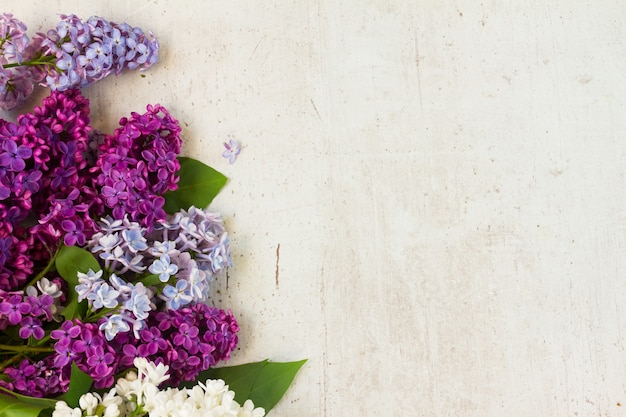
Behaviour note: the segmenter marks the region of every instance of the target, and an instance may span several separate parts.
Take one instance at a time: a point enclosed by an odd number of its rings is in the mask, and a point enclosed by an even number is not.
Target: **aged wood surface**
[[[281,404],[272,413],[275,417],[428,416],[626,416],[624,325],[626,282],[626,116],[626,4],[620,1],[393,1],[389,0],[215,1],[4,1],[3,9],[26,21],[32,34],[55,23],[57,12],[99,16],[152,30],[162,42],[160,64],[143,73],[110,78],[84,91],[91,100],[94,126],[110,132],[120,117],[156,102],[166,106],[184,127],[184,153],[198,158],[229,175],[230,181],[213,206],[224,214],[232,234],[235,267],[214,287],[214,304],[232,308],[242,325],[241,345],[232,363],[270,358],[277,361],[310,358]],[[245,145],[237,162],[231,166],[221,157],[222,143],[233,136]]]

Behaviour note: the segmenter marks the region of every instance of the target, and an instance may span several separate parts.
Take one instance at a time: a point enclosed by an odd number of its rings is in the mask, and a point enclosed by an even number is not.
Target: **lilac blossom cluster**
[[[157,61],[159,46],[158,42],[151,32],[147,35],[139,28],[124,23],[118,24],[93,15],[85,21],[74,15],[61,15],[61,20],[56,27],[45,34],[38,34],[35,41],[46,55],[53,55],[56,59],[56,66],[50,69],[46,77],[46,83],[52,90],[62,90],[87,86],[113,73],[118,74],[125,69],[145,70]]]
[[[93,220],[107,214],[118,220],[127,217],[149,229],[166,218],[163,194],[177,187],[179,164],[177,159],[181,145],[179,124],[161,105],[149,106],[144,114],[132,113],[131,118],[122,118],[119,127],[113,135],[103,135],[93,131],[89,123],[89,102],[75,89],[62,92],[54,91],[31,113],[19,116],[16,123],[0,120],[0,289],[11,290],[20,287],[39,265],[46,265],[60,240],[68,246],[83,246],[99,228]]]
[[[229,359],[238,342],[239,327],[231,312],[199,303],[176,311],[172,310],[151,314],[146,327],[141,331],[138,339],[123,333],[108,341],[99,329],[99,323],[84,323],[78,320],[64,321],[59,328],[51,331],[50,336],[54,341],[51,352],[38,360],[22,359],[17,366],[7,366],[4,371],[11,381],[0,381],[0,385],[15,392],[37,397],[46,397],[64,392],[68,388],[72,362],[93,379],[95,388],[107,388],[112,386],[116,374],[132,368],[134,359],[138,357],[145,358],[155,363],[169,366],[172,371],[170,383],[175,385],[182,381],[191,381],[201,372],[220,361]],[[45,306],[41,307],[42,302],[33,304],[30,298],[26,301],[7,302],[8,315],[21,316],[20,321],[25,321],[35,313],[13,312],[20,309],[34,312],[35,306],[49,314],[49,296],[45,299]],[[27,323],[20,326],[20,333],[27,334],[33,326]],[[22,355],[16,352],[15,357],[19,359]]]
[[[20,115],[15,123],[0,120],[0,332],[0,386],[18,393],[43,397],[57,395],[67,390],[73,363],[92,378],[97,388],[110,388],[116,375],[129,369],[137,356],[171,367],[171,383],[192,380],[202,371],[229,357],[237,343],[238,324],[231,312],[208,306],[209,282],[231,264],[229,238],[220,215],[207,209],[192,207],[168,215],[164,210],[164,195],[178,187],[180,164],[178,160],[181,144],[179,123],[160,105],[148,106],[145,114],[134,113],[120,121],[120,126],[111,136],[94,131],[89,124],[89,103],[76,88],[64,91],[53,91],[32,113]],[[85,268],[76,259],[61,261],[64,256],[77,256],[93,265]]]
[[[122,219],[127,215],[134,221],[139,221],[144,227],[150,227],[156,221],[164,220],[166,216],[163,206],[165,202],[163,195],[168,191],[176,189],[179,178],[177,174],[181,166],[177,158],[181,148],[180,129],[178,121],[171,116],[164,107],[157,105],[153,106],[149,105],[146,113],[140,114],[133,112],[130,118],[121,118],[120,128],[116,129],[113,135],[105,135],[103,142],[99,148],[99,155],[96,165],[91,171],[97,173],[97,185],[103,188],[100,198],[103,205],[111,210],[113,218]]]
[[[43,73],[31,65],[22,65],[22,63],[36,61],[34,48],[29,39],[26,25],[11,14],[7,13],[0,15],[0,109],[10,109],[20,104],[32,93],[35,84],[41,81]]]
[[[127,69],[145,70],[158,60],[159,43],[151,32],[145,34],[142,29],[124,23],[118,24],[94,15],[85,21],[74,15],[61,15],[57,26],[46,33],[37,33],[32,39],[28,38],[26,25],[11,14],[0,14],[0,108],[6,110],[11,109],[22,103],[32,92],[36,83],[60,91],[87,86],[112,74],[118,74]]]
[[[93,187],[85,156],[88,146],[90,128],[88,102],[76,89],[65,92],[54,92],[29,114],[20,115],[15,123],[0,120],[0,289],[9,290],[19,288],[33,272],[38,263],[47,263],[54,248],[61,239],[68,245],[81,244],[93,233],[95,225],[88,212],[97,191]]]
[[[86,299],[94,312],[102,308],[118,309],[116,313],[107,317],[100,327],[109,341],[119,333],[132,330],[138,339],[138,332],[144,328],[149,313],[164,303],[167,310],[177,310],[186,305],[204,301],[208,298],[209,284],[213,277],[227,267],[232,266],[229,239],[220,214],[206,210],[201,210],[192,206],[189,210],[181,210],[167,220],[156,223],[152,231],[126,218],[119,220],[104,218],[100,223],[100,231],[93,235],[86,247],[100,258],[108,277],[103,277],[102,271],[79,275],[79,285],[75,288],[80,300]],[[145,287],[142,282],[132,283],[147,276],[159,277],[155,285]]]

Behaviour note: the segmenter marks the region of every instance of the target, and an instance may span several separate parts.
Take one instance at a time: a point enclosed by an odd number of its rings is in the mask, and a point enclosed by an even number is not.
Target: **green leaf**
[[[70,384],[68,390],[60,399],[64,400],[72,408],[78,407],[80,397],[89,391],[94,380],[87,374],[79,369],[75,362],[73,361],[70,379]]]
[[[203,209],[207,207],[227,182],[227,177],[221,173],[199,161],[191,158],[183,157],[179,157],[180,167],[179,175],[180,179],[177,190],[167,192],[164,197],[165,201],[164,210],[168,213],[172,214],[182,209],[187,209],[192,206]]]
[[[293,362],[269,362],[268,360],[235,366],[210,369],[201,373],[197,379],[202,382],[207,379],[222,379],[228,384],[230,389],[235,392],[235,399],[241,404],[248,399],[252,400],[256,407],[263,407],[266,413],[274,407],[283,396],[298,372],[307,359]],[[186,386],[194,385],[192,383]]]
[[[155,285],[158,285],[163,283],[160,279],[159,275],[157,274],[150,274],[145,277],[140,279],[141,282],[147,287]]]
[[[56,258],[55,265],[58,272],[65,280],[70,288],[74,288],[79,283],[77,274],[78,272],[87,273],[90,269],[96,272],[101,269],[99,264],[95,257],[88,251],[74,246],[63,246],[59,251]],[[74,291],[68,291],[66,307],[61,314],[68,320],[78,317],[82,317],[85,313],[86,305],[78,302],[78,294]]]
[[[55,407],[56,401],[51,399],[30,397],[12,393],[12,396],[7,395],[0,393],[0,417],[37,417],[42,410]]]

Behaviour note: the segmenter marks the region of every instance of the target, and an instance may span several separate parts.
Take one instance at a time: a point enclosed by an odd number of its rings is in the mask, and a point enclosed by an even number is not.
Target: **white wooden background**
[[[281,404],[270,414],[276,417],[427,416],[626,416],[625,318],[626,272],[626,4],[622,1],[418,1],[366,0],[98,1],[4,0],[1,7],[26,21],[32,33],[57,23],[57,12],[99,16],[153,30],[162,44],[161,61],[141,78],[137,72],[108,79],[85,90],[92,103],[93,125],[111,132],[120,117],[156,102],[165,105],[184,125],[184,152],[222,170],[231,180],[212,206],[226,216],[233,240],[235,266],[216,288],[215,304],[234,310],[242,326],[240,347],[232,364],[268,358],[281,361],[309,358]],[[233,136],[245,145],[238,161],[231,166],[220,156],[223,142]]]

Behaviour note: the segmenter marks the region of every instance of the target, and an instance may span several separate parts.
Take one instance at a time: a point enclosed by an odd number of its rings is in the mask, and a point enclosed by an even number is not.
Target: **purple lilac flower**
[[[19,324],[20,324],[19,336],[23,339],[27,339],[31,336],[36,339],[40,340],[44,337],[45,333],[42,327],[42,323],[39,319],[28,316],[22,319]]]
[[[0,166],[4,166],[7,170],[14,171],[22,171],[26,166],[25,159],[31,158],[32,151],[29,147],[22,145],[17,145],[14,141],[7,139],[2,141],[0,146],[2,150],[0,154]]]
[[[57,27],[46,34],[37,34],[35,40],[46,54],[56,57],[56,66],[49,69],[45,85],[55,90],[61,90],[87,86],[114,73],[118,74],[126,68],[144,70],[154,64],[158,58],[158,42],[151,32],[147,35],[140,29],[124,24],[115,24],[95,15],[84,21],[74,15],[62,15]]]
[[[20,323],[23,317],[31,312],[32,307],[29,303],[24,301],[21,294],[14,294],[7,297],[3,297],[4,302],[3,300],[0,304],[0,312],[7,317],[9,324],[14,325]]]
[[[228,143],[224,142],[223,146],[227,149],[222,153],[222,157],[227,158],[230,164],[234,164],[237,158],[241,151],[241,145],[239,141],[231,138]]]
[[[179,123],[161,105],[148,106],[145,114],[132,113],[130,118],[122,118],[118,129],[111,135],[107,135],[100,147],[100,152],[93,172],[97,174],[97,185],[101,188],[99,199],[108,207],[113,218],[120,219],[128,215],[131,221],[137,222],[143,227],[152,228],[155,221],[165,220],[166,214],[163,209],[164,201],[162,195],[168,191],[176,189],[178,180],[177,174],[180,167],[177,156],[180,152],[181,144]]]

